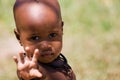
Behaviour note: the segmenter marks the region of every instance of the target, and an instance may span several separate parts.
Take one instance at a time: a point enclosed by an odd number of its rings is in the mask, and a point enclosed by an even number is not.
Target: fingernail
[[[35,52],[39,52],[39,49],[35,49]]]
[[[13,55],[13,59],[16,59],[18,57],[14,56]]]
[[[29,50],[29,49],[28,45],[26,48],[25,46],[25,50]]]

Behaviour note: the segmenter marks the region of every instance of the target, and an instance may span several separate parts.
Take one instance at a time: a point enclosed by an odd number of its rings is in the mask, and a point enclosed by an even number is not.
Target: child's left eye
[[[53,38],[57,36],[57,33],[51,33],[50,35],[49,33],[49,38]]]

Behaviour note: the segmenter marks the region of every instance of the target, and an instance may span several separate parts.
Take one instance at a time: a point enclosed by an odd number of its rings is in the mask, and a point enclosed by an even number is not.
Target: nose
[[[50,43],[47,41],[41,41],[39,47],[40,45],[40,48],[42,51],[50,49],[51,47]]]

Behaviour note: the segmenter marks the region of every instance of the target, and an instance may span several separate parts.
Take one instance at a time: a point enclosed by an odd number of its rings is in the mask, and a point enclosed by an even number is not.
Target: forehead
[[[22,27],[23,28],[31,26],[58,26],[59,22],[59,19],[57,15],[54,10],[45,5],[38,3],[26,3],[24,4],[15,10],[15,14],[16,26],[20,28]]]

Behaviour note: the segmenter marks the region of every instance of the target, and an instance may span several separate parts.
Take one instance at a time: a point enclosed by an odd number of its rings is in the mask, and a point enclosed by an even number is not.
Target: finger
[[[22,80],[24,79],[25,80],[30,80],[30,77],[28,72],[24,71],[20,71],[18,74],[19,78],[22,78]]]
[[[33,78],[37,77],[40,78],[42,77],[42,73],[41,73],[36,69],[31,69],[30,72],[30,77]]]
[[[13,56],[13,60],[14,60],[16,64],[18,64],[18,60],[16,56]]]
[[[25,47],[26,52],[26,56],[30,59],[31,57],[30,48],[29,47]]]
[[[20,62],[23,63],[24,61],[24,59],[25,57],[23,52],[20,52],[19,54],[20,58]]]
[[[33,62],[37,63],[38,58],[40,53],[39,49],[35,49],[32,60]]]

